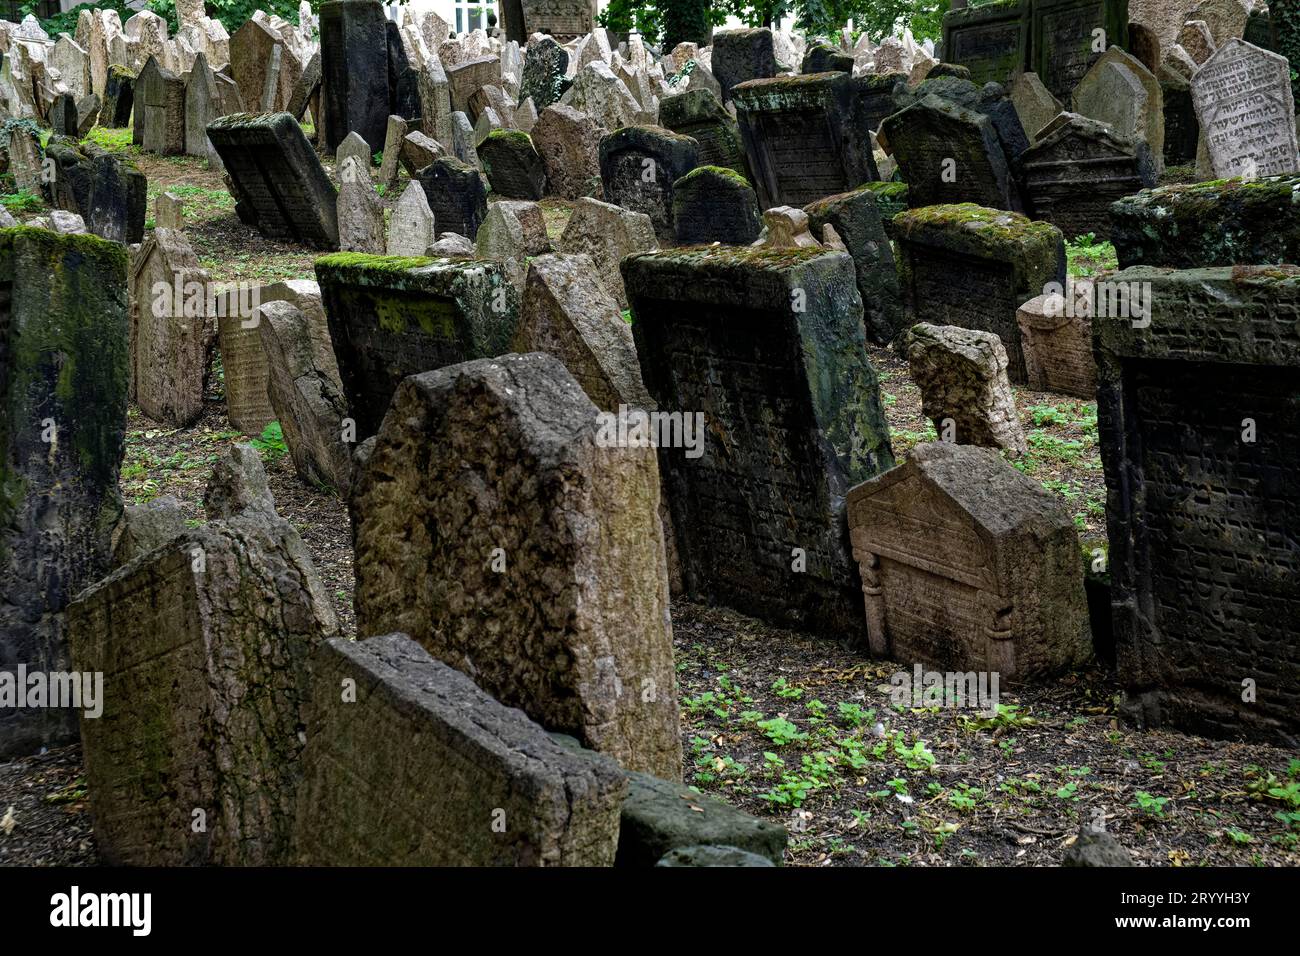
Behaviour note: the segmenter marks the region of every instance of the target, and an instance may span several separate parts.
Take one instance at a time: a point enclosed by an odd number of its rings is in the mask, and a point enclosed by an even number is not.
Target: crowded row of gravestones
[[[34,22],[3,28],[6,170],[53,207],[41,221],[0,229],[0,520],[0,755],[81,739],[99,847],[120,863],[613,864],[780,861],[785,829],[684,789],[669,600],[679,594],[905,662],[1042,682],[1114,646],[1128,716],[1141,723],[1294,744],[1300,725],[1299,407],[1300,301],[1297,151],[1290,73],[1271,22],[1194,19],[1168,44],[1106,3],[1033,0],[949,13],[941,63],[910,40],[815,43],[767,30],[728,31],[666,52],[592,28],[586,2],[505,3],[502,35],[454,34],[433,14],[366,0],[335,0],[293,25],[259,13],[232,36],[188,2],[175,38],[150,14],[83,13],[75,36],[49,41]],[[278,515],[256,452],[236,444],[214,466],[198,528],[167,500],[123,509],[118,486],[128,404],[167,427],[188,427],[201,415],[214,346],[220,351],[229,422],[250,435],[278,420],[298,474],[347,498],[352,524],[357,642],[346,638],[298,532]],[[126,157],[77,139],[94,126],[130,125],[141,148],[222,167],[241,221],[269,238],[322,250],[312,280],[224,286],[198,264],[177,198],[163,193],[145,234],[145,180]],[[1097,400],[1108,501],[1109,568],[1085,582],[1085,555],[1063,503],[1007,463],[1026,447],[1010,384]],[[868,341],[904,353],[940,438],[895,463]],[[1122,268],[1087,286],[1066,281],[1063,234],[1111,238]],[[573,203],[563,236],[549,238],[538,199]],[[1197,182],[1156,187],[1166,164]]]

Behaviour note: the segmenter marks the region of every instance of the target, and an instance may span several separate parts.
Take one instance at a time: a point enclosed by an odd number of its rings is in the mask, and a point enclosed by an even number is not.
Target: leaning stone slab
[[[988,82],[1006,83],[1014,75],[1025,71],[1028,52],[1029,3],[1025,0],[952,9],[942,18],[943,57],[945,62],[965,66],[974,82],[981,85]]]
[[[603,286],[619,303],[621,308],[627,308],[627,297],[619,267],[624,257],[635,252],[650,251],[658,248],[654,225],[649,215],[590,198],[583,198],[578,200],[557,244],[557,251],[568,254],[587,254],[594,260]]]
[[[698,160],[701,165],[723,166],[747,176],[744,149],[736,121],[727,111],[714,93],[706,89],[697,89],[665,98],[660,105],[660,124],[675,133],[695,139],[698,145]]]
[[[81,215],[89,231],[103,238],[122,243],[138,243],[143,239],[146,205],[147,180],[131,160],[90,144],[82,146],[70,139],[55,136],[46,146],[46,157],[54,162],[54,181],[49,187],[52,201],[55,207]]]
[[[608,866],[613,863],[619,836],[619,810],[627,785],[617,764],[605,755],[563,748],[520,711],[497,702],[467,676],[436,660],[405,634],[393,633],[356,642],[339,639],[325,641],[313,659],[315,686],[308,724],[295,862],[305,865],[396,866]],[[341,689],[355,688],[350,700]]]
[[[477,683],[504,703],[519,707],[548,729],[570,734],[628,767],[677,779],[681,760],[664,546],[658,518],[659,484],[653,448],[609,439],[591,401],[557,358],[535,352],[474,361],[407,378],[400,386],[351,497],[357,576],[356,602],[359,632],[370,634],[401,627],[437,657],[473,675]]]
[[[861,633],[859,584],[844,541],[842,495],[847,487],[893,464],[875,373],[866,356],[861,307],[851,258],[843,253],[809,249],[707,247],[631,255],[621,265],[633,316],[633,331],[645,383],[658,409],[676,411],[701,426],[695,452],[686,447],[661,448],[660,455],[686,591],[777,624],[844,635]],[[773,406],[789,410],[774,419]]]
[[[269,238],[293,239],[317,249],[338,249],[338,230],[335,189],[298,124],[289,113],[259,114],[242,113],[219,117],[206,130],[226,169],[239,218]]]
[[[317,259],[315,265],[350,417],[356,421],[358,442],[377,432],[399,383],[407,376],[507,351],[518,320],[520,297],[500,264],[489,260],[374,256],[341,253]]]
[[[472,241],[487,214],[486,190],[482,178],[477,169],[449,156],[438,158],[416,174],[415,179],[424,190],[438,229],[457,233]]]
[[[110,569],[112,532],[122,510],[117,481],[123,456],[128,395],[128,333],[127,257],[125,247],[87,235],[61,235],[25,226],[0,230],[0,283],[6,290],[0,342],[0,669],[60,672],[69,669],[63,612],[77,591],[102,577]],[[28,754],[76,740],[77,711],[59,708],[0,708],[0,757]]]
[[[69,610],[69,637],[76,668],[106,675],[102,716],[82,719],[82,739],[98,848],[113,865],[274,865],[287,863],[301,769],[301,734],[310,687],[307,666],[311,647],[337,630],[334,614],[303,543],[287,521],[261,513],[249,512],[188,532],[138,558],[81,594]]]
[[[494,193],[503,198],[537,201],[543,197],[546,179],[544,166],[528,134],[519,130],[501,130],[492,131],[476,149]]]
[[[848,494],[848,519],[854,554],[861,570],[869,641],[872,654],[960,673],[983,672],[999,675],[999,681],[1037,679],[1084,663],[1092,654],[1080,548],[1073,521],[1061,500],[1005,462],[995,450],[941,441],[914,446],[906,463],[852,489]]]

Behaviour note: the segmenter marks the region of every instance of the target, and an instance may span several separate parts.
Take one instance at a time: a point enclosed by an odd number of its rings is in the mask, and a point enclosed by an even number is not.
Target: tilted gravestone
[[[864,74],[853,78],[855,102],[855,124],[860,128],[873,132],[878,129],[881,121],[887,116],[897,111],[898,107],[894,99],[894,88],[900,81],[906,83],[908,75],[899,73],[888,73],[884,74]]]
[[[272,70],[278,56],[282,61],[284,41],[267,23],[257,19],[249,19],[230,37],[230,72],[239,90],[240,98],[245,110],[252,112],[274,111],[277,107],[275,97],[279,89],[280,78],[277,70]],[[272,95],[272,102],[266,102],[268,84]]]
[[[569,220],[556,246],[558,252],[589,255],[595,263],[599,277],[606,290],[626,309],[628,303],[620,268],[621,259],[631,253],[658,249],[658,244],[652,221],[648,215],[590,198],[582,198],[575,204]]]
[[[970,202],[986,207],[1021,211],[1023,206],[1019,190],[990,117],[929,94],[918,102],[887,118],[880,127],[887,138],[902,177],[909,185],[909,200],[917,207],[951,203]]]
[[[391,256],[424,256],[436,238],[436,222],[423,190],[418,182],[409,182],[394,208],[389,226],[386,251]]]
[[[731,91],[749,166],[763,209],[784,205],[801,206],[826,196],[845,192],[878,177],[870,143],[870,130],[859,121],[857,99],[861,87],[846,74],[837,72],[803,77],[780,77],[747,81]]]
[[[861,569],[869,645],[874,654],[956,672],[991,672],[1006,680],[1041,678],[1085,663],[1092,654],[1077,531],[1061,500],[1002,460],[995,450],[941,441],[913,447],[906,463],[850,490],[846,502],[854,555]],[[985,701],[965,700],[965,706],[973,707]]]
[[[968,67],[972,81],[980,85],[990,82],[1006,83],[1015,74],[1024,70],[1028,58],[1029,0],[1016,0],[1010,3],[997,3],[951,10],[944,15],[942,27],[943,61]]]
[[[553,38],[544,36],[538,39],[530,39],[526,48],[520,88],[520,99],[531,98],[539,113],[558,101],[572,82],[565,78],[570,56]]]
[[[772,31],[767,28],[721,31],[713,36],[712,51],[712,70],[721,88],[721,97],[724,103],[730,101],[732,88],[740,83],[751,80],[775,77],[777,72]]]
[[[125,247],[95,237],[24,228],[0,230],[0,301],[0,464],[0,672],[52,675],[70,670],[63,613],[75,594],[110,570],[112,529],[123,511],[117,483],[124,451],[128,390],[128,265]],[[0,707],[0,756],[25,755],[75,740],[78,711],[31,702]]]
[[[100,125],[111,128],[125,128],[130,121],[134,98],[135,75],[124,66],[114,65],[109,68],[104,88],[104,95],[99,117]]]
[[[393,92],[389,84],[387,22],[383,5],[377,0],[330,0],[319,7],[320,22],[322,93],[326,150],[332,154],[350,132],[358,132],[375,152],[382,151]]]
[[[1092,352],[1091,311],[1091,283],[1077,282],[1070,289],[1038,296],[1021,305],[1017,313],[1027,374],[1027,388],[1068,395],[1088,400],[1095,399],[1097,388],[1096,363]],[[1072,296],[1073,307],[1067,308],[1067,295]]]
[[[1196,115],[1189,82],[1181,76],[1163,68],[1158,75],[1162,91],[1165,136],[1164,157],[1166,166],[1179,166],[1195,163],[1200,133],[1199,122]]]
[[[881,345],[888,344],[902,327],[904,316],[895,260],[882,217],[880,195],[870,184],[848,193],[827,197],[805,206],[811,231],[819,236],[823,235],[825,226],[830,225],[836,232],[854,261],[857,288],[863,300],[864,326],[868,340]]]
[[[1204,135],[1213,174],[1219,178],[1242,177],[1251,178],[1300,172],[1293,97],[1286,58],[1233,38],[1223,43],[1194,76],[1191,85],[1196,114]]]
[[[660,238],[671,238],[673,234],[673,206],[674,184],[698,164],[698,146],[694,140],[655,126],[628,126],[604,136],[599,147],[601,176],[605,197],[610,202],[626,209],[648,214]]]
[[[477,58],[448,67],[447,72],[451,110],[465,112],[472,124],[477,122],[480,111],[473,108],[472,99],[473,95],[485,86],[499,84],[501,80],[501,69],[499,57],[491,55]]]
[[[1111,205],[1156,183],[1157,174],[1147,142],[1124,138],[1104,124],[1076,114],[1064,113],[1045,129],[1040,137],[1020,158],[1026,199],[1034,217],[1051,223],[1071,238],[1092,233],[1101,240],[1111,236]]]
[[[481,359],[407,378],[398,388],[383,426],[366,454],[350,501],[358,572],[356,600],[359,633],[382,633],[400,627],[436,657],[473,674],[476,683],[503,703],[520,709],[549,730],[565,733],[627,767],[678,779],[681,757],[664,546],[658,515],[660,492],[654,448],[607,434],[596,407],[556,357],[534,353]],[[447,529],[412,537],[405,529]]]
[[[435,659],[405,634],[388,634],[354,642],[343,639],[326,640],[312,661],[316,680],[309,714],[294,863],[321,866],[611,866],[619,840],[620,810],[628,785],[617,763],[601,754],[566,748],[518,710],[496,701],[465,675]],[[355,700],[344,703],[337,688],[347,684],[357,687]]]
[[[1106,123],[1122,137],[1147,143],[1157,174],[1163,170],[1164,142],[1164,111],[1161,87],[1155,76],[1140,62],[1118,47],[1112,47],[1095,62],[1076,88],[1072,98],[1074,112]]]
[[[91,233],[116,242],[133,243],[142,241],[146,214],[147,180],[128,157],[116,154],[93,144],[79,145],[71,139],[55,137],[47,144],[45,154],[54,163],[54,180],[49,185],[51,203],[57,208],[80,214]]]
[[[1300,303],[1300,276],[1294,267],[1224,267],[1179,271],[1137,266],[1110,276],[1113,282],[1147,289],[1149,310],[1135,321],[1094,320],[1094,340],[1099,366],[1098,411],[1101,455],[1106,478],[1112,610],[1120,679],[1127,689],[1125,709],[1148,725],[1169,725],[1216,736],[1269,738],[1294,747],[1300,722],[1292,697],[1300,667],[1300,646],[1295,625],[1300,604],[1300,528],[1294,504],[1294,476],[1300,468],[1300,412],[1294,399],[1300,343],[1294,316]],[[1092,310],[1100,315],[1099,295]]]
[[[1112,45],[1127,47],[1128,0],[1031,0],[1029,34],[1029,70],[1036,73],[1050,92],[1063,102],[1068,101],[1071,93],[1095,61]]]
[[[758,238],[761,227],[761,221],[756,194],[745,178],[734,170],[713,166],[698,166],[673,184],[673,218],[676,240],[684,244],[720,242],[729,245],[748,245]]]
[[[494,130],[476,149],[494,193],[508,199],[540,200],[544,194],[546,178],[544,167],[528,133],[518,130]]]
[[[403,258],[341,254],[318,258],[315,263],[343,388],[359,442],[377,432],[397,387],[405,377],[473,359],[501,354],[507,350],[519,316],[519,296],[499,263],[477,259]]]
[[[1008,374],[1013,383],[1024,383],[1026,374],[1016,314],[1019,304],[1043,292],[1047,283],[1065,283],[1064,241],[1060,230],[1048,223],[1031,221],[1016,213],[960,204],[915,208],[895,216],[891,226],[900,257],[900,284],[910,319],[992,332],[1002,340],[1009,360]]]
[[[861,633],[861,588],[848,553],[842,503],[848,487],[894,464],[875,373],[866,355],[860,303],[850,256],[821,249],[718,248],[638,253],[623,259],[622,270],[633,315],[633,332],[646,386],[659,409],[681,414],[680,433],[660,451],[660,467],[669,500],[686,593],[716,601],[775,624],[844,635]],[[693,422],[700,428],[692,448],[686,428]]]
[[[660,106],[660,125],[675,133],[695,139],[698,145],[698,161],[700,165],[727,167],[747,176],[744,148],[736,122],[713,93],[706,89],[696,89],[662,99]]]
[[[415,179],[422,187],[434,216],[437,228],[441,232],[455,232],[472,241],[487,213],[486,190],[478,170],[452,157],[445,156],[439,158],[417,173]]]
[[[215,119],[207,128],[208,136],[225,165],[239,218],[268,237],[293,239],[317,249],[338,249],[338,233],[335,190],[297,122],[287,113],[265,114],[240,113]]]
[[[1236,179],[1164,186],[1131,194],[1110,206],[1113,225],[1110,231],[1121,269],[1136,265],[1162,266],[1181,269],[1249,263],[1295,263],[1300,260],[1300,213],[1293,198],[1300,189],[1300,176],[1289,175],[1249,181]]]
[[[106,860],[117,865],[282,865],[288,862],[301,768],[302,732],[310,689],[308,662],[312,647],[338,632],[337,620],[305,546],[290,524],[275,514],[256,450],[244,445],[218,467],[252,479],[251,493],[267,496],[253,501],[222,493],[220,508],[209,484],[208,523],[136,559],[81,594],[68,612],[72,658],[78,668],[104,674],[108,692],[100,718],[82,720],[82,737],[98,845]]]
[[[799,72],[806,75],[836,71],[851,73],[854,67],[854,56],[826,44],[816,44],[808,49],[803,58]]]
[[[543,110],[531,133],[533,145],[542,161],[550,194],[575,201],[589,194],[593,179],[599,181],[599,143],[603,133],[592,118],[568,106],[553,104]]]
[[[159,65],[156,59],[151,56],[140,72],[135,84],[134,97],[135,125],[141,128],[141,149],[163,155],[180,155],[185,153],[185,85],[182,79]]]

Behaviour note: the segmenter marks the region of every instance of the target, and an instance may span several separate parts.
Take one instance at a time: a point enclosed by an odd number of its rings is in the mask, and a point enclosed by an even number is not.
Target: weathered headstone
[[[601,176],[606,199],[624,208],[648,214],[660,238],[672,238],[674,184],[698,164],[698,146],[693,139],[654,126],[629,126],[602,137],[599,148]]]
[[[1234,38],[1223,43],[1195,75],[1191,85],[1196,114],[1205,137],[1212,169],[1217,178],[1285,175],[1300,171],[1293,97],[1287,59]]]
[[[1036,73],[1020,73],[1008,85],[1008,94],[1026,135],[1032,145],[1038,133],[1054,119],[1062,110],[1063,106],[1043,85]]]
[[[394,866],[610,866],[619,838],[620,808],[628,785],[616,762],[598,753],[566,749],[520,711],[495,701],[467,676],[437,660],[405,634],[389,634],[355,642],[342,639],[327,640],[313,659],[314,691],[308,719],[295,862],[305,865]],[[358,690],[355,701],[343,702],[337,688],[350,682]],[[506,822],[502,828],[491,825],[494,817]]]
[[[414,178],[421,169],[446,154],[443,146],[419,130],[406,133],[401,142],[399,157],[401,163]]]
[[[1034,0],[1030,3],[1029,48],[1029,70],[1036,73],[1050,92],[1064,102],[1095,61],[1113,44],[1125,48],[1127,41],[1127,0]]]
[[[435,219],[420,183],[409,182],[393,211],[389,226],[387,242],[387,254],[391,256],[424,256],[436,238]]]
[[[590,198],[579,199],[557,244],[557,251],[568,254],[587,254],[595,262],[601,282],[623,309],[627,308],[628,302],[620,269],[621,259],[633,253],[658,249],[658,243],[652,221],[648,215]]]
[[[1112,47],[1096,61],[1075,89],[1072,99],[1074,112],[1108,124],[1123,138],[1147,142],[1157,174],[1163,169],[1164,141],[1164,111],[1161,87],[1155,76],[1141,63],[1118,47]]]
[[[54,674],[70,671],[63,612],[75,594],[110,570],[112,529],[122,511],[117,481],[124,452],[128,389],[128,334],[127,255],[123,246],[93,237],[67,236],[29,228],[0,230],[0,275],[5,289],[3,319],[0,323],[0,494],[0,671]],[[25,755],[76,740],[78,711],[62,707],[34,706],[0,708],[0,756]]]
[[[747,81],[775,77],[777,73],[772,31],[767,28],[735,30],[716,33],[713,40],[712,70],[721,88],[721,97],[724,103],[731,101],[731,89],[738,84]]]
[[[451,157],[441,157],[419,172],[415,179],[423,188],[439,229],[459,233],[472,241],[487,212],[486,190],[479,171]]]
[[[937,441],[913,447],[905,464],[850,490],[846,501],[854,555],[861,571],[869,643],[873,654],[957,672],[992,672],[1007,681],[1040,678],[1083,664],[1092,654],[1078,540],[1072,519],[1059,498],[1003,461],[993,449]],[[972,697],[949,705],[973,707],[987,703]]]
[[[530,38],[526,49],[520,89],[520,98],[531,98],[539,113],[558,101],[568,87],[569,82],[566,78],[569,61],[569,55],[552,37]]]
[[[147,180],[128,157],[111,152],[93,144],[79,146],[70,139],[52,138],[46,146],[46,157],[54,162],[54,180],[49,185],[51,202],[56,207],[81,215],[89,232],[122,244],[142,241],[146,216]]]
[[[144,150],[162,155],[180,155],[185,153],[185,80],[162,68],[152,56],[142,68],[135,84],[134,95],[135,123],[142,128],[141,145]]]
[[[673,221],[677,241],[686,244],[720,242],[726,245],[748,245],[757,239],[761,228],[761,221],[756,194],[744,177],[733,170],[714,166],[698,166],[673,185]]]
[[[520,297],[498,263],[474,259],[416,259],[342,254],[317,258],[315,266],[329,322],[330,333],[351,418],[356,421],[356,440],[361,441],[377,432],[394,393],[404,377],[477,358],[505,353],[518,321]]]
[[[246,315],[232,309],[217,317],[217,344],[221,356],[227,417],[232,426],[247,435],[259,435],[267,424],[275,420],[275,413],[269,398],[267,386],[270,372],[267,357],[257,325],[257,313]]]
[[[1063,394],[1094,401],[1097,390],[1096,363],[1092,352],[1091,283],[1079,283],[1069,289],[1038,296],[1021,305],[1017,313],[1027,374],[1026,384],[1030,389]],[[1067,294],[1071,297],[1067,308]]]
[[[352,155],[341,160],[340,176],[341,184],[337,199],[337,215],[339,230],[339,249],[344,252],[356,252],[381,255],[385,250],[384,205],[375,190],[367,168]]]
[[[500,62],[498,56],[484,56],[448,67],[446,72],[449,85],[450,106],[453,111],[465,112],[472,122],[477,120],[479,111],[472,108],[471,99],[472,95],[485,86],[499,84],[501,79]]]
[[[114,65],[109,69],[105,80],[103,101],[99,117],[100,125],[111,128],[125,128],[130,121],[134,98],[135,75],[126,67]]]
[[[576,200],[586,195],[591,179],[600,177],[599,156],[600,129],[590,117],[574,109],[557,103],[543,109],[531,134],[533,145],[540,157],[544,168],[549,192],[562,198]]]
[[[1005,83],[1014,75],[1025,70],[1028,54],[1029,0],[1014,0],[1009,3],[993,3],[959,9],[954,8],[944,15],[942,27],[942,46],[944,60],[949,63],[963,65],[969,70],[971,80],[979,85],[989,82]]]
[[[544,166],[529,135],[519,130],[495,130],[476,149],[494,193],[508,199],[538,200],[543,197],[546,179]]]
[[[681,411],[684,422],[676,447],[661,447],[660,457],[686,594],[717,601],[776,624],[847,636],[861,631],[861,587],[847,550],[841,497],[850,485],[894,464],[875,374],[868,360],[852,261],[846,254],[818,249],[709,248],[634,254],[622,262],[643,378],[659,410]],[[688,442],[685,427],[695,416],[695,447]]]
[[[332,154],[350,132],[358,132],[374,152],[382,151],[393,92],[389,84],[387,22],[383,5],[377,0],[329,0],[320,7],[322,101],[325,149]]]
[[[698,162],[702,165],[719,166],[732,169],[747,176],[744,149],[736,122],[710,90],[692,90],[664,99],[660,106],[660,124],[675,133],[696,139],[698,146]]]
[[[1191,94],[1190,83],[1181,76],[1163,68],[1159,74],[1164,106],[1165,150],[1164,158],[1166,166],[1180,166],[1195,163],[1200,129]]]

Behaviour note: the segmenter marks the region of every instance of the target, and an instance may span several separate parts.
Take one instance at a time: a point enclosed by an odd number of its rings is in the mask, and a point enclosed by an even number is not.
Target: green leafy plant
[[[265,426],[261,434],[249,443],[258,450],[268,464],[276,461],[288,452],[279,421],[274,421]]]
[[[1148,816],[1160,819],[1164,819],[1164,808],[1171,798],[1154,796],[1144,791],[1135,791],[1134,799],[1128,806],[1139,809]]]

